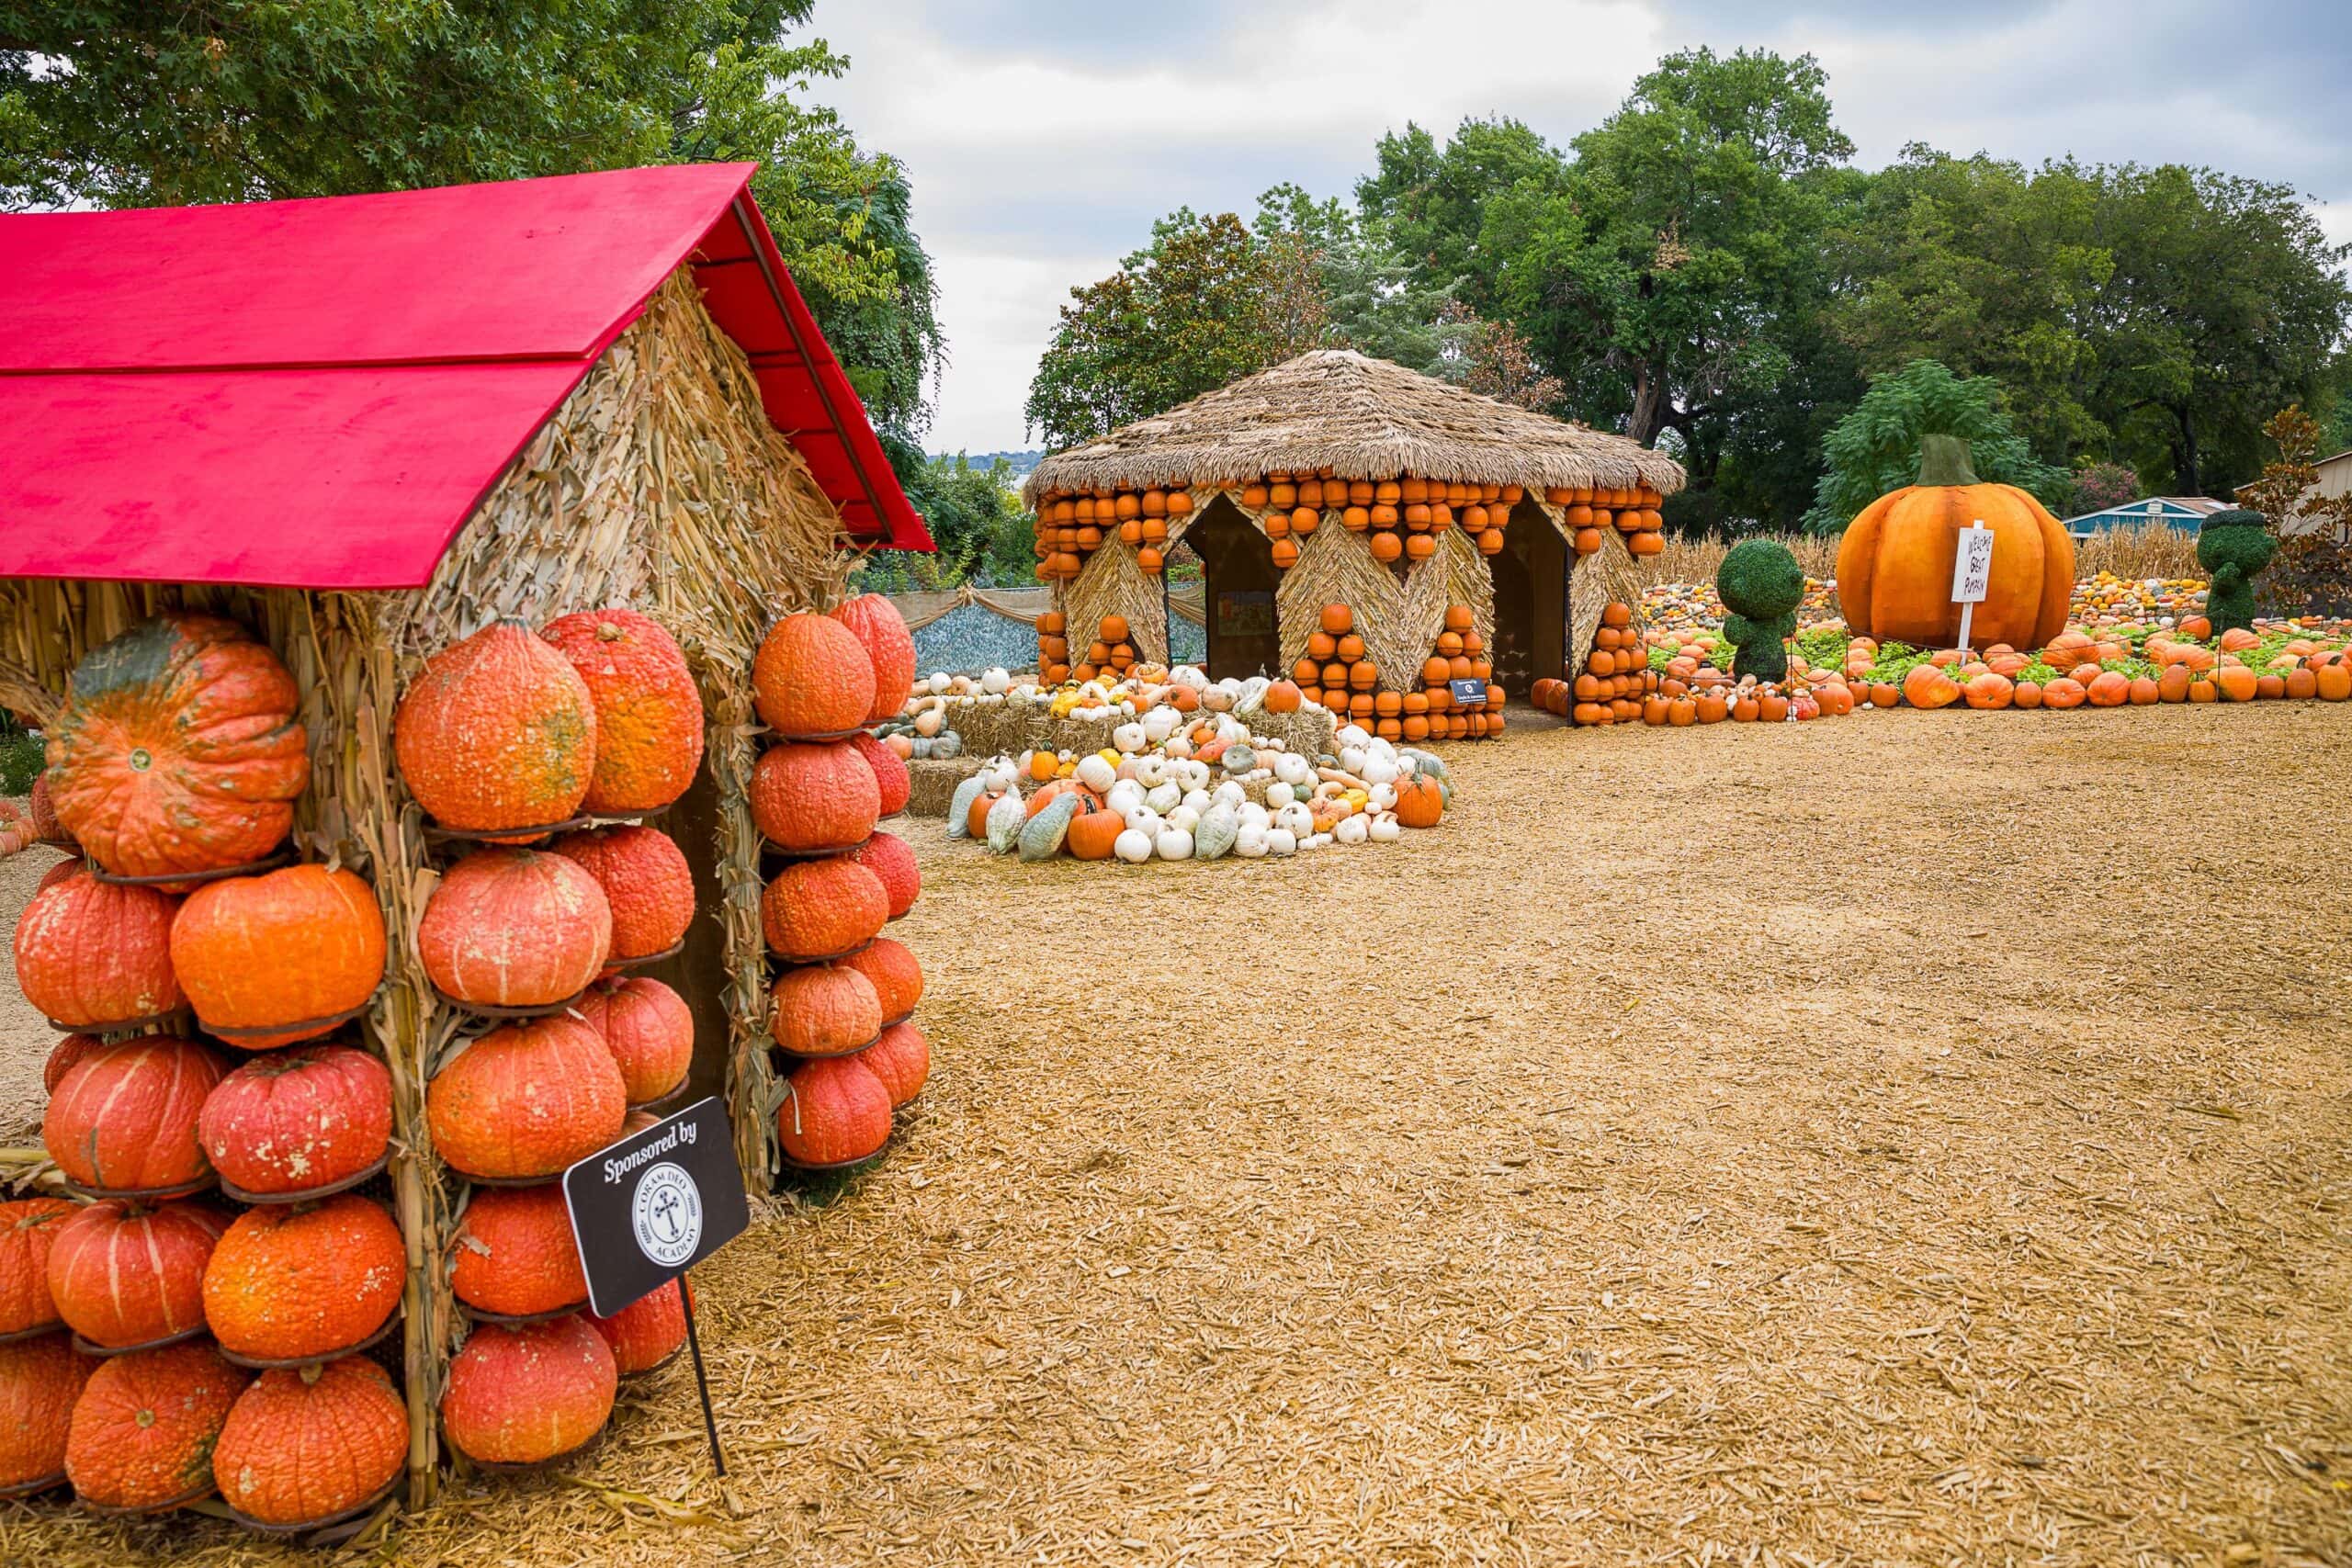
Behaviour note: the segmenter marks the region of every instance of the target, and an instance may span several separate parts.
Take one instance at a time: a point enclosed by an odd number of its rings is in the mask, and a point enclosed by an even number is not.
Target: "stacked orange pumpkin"
[[[1609,488],[1603,487],[1553,488],[1544,492],[1547,502],[1563,513],[1577,556],[1597,553],[1603,541],[1602,530],[1613,526],[1624,538],[1627,548],[1637,557],[1657,555],[1663,548],[1662,494],[1647,486]]]
[[[1620,601],[1607,604],[1583,671],[1576,675],[1565,694],[1569,716],[1577,725],[1595,726],[1638,721],[1642,716],[1642,698],[1657,691],[1658,678],[1650,671],[1645,645],[1634,624],[1633,607]],[[1560,711],[1564,694],[1556,691],[1548,694],[1555,713]]]
[[[1085,682],[1101,677],[1122,680],[1136,663],[1136,655],[1130,640],[1130,626],[1124,616],[1114,615],[1102,617],[1096,625],[1094,639],[1083,652],[1082,660],[1069,672],[1070,678]]]
[[[1422,697],[1427,706],[1428,737],[1432,739],[1476,739],[1502,734],[1504,692],[1492,682],[1492,667],[1471,605],[1454,604],[1447,606],[1442,627],[1421,668]],[[1469,702],[1455,697],[1453,682],[1476,681],[1484,686],[1484,695]],[[1404,731],[1407,739],[1415,739],[1409,727]]]
[[[1047,611],[1037,615],[1034,622],[1038,646],[1037,666],[1040,683],[1047,686],[1057,685],[1071,675],[1069,640],[1066,635],[1066,616],[1059,611]]]
[[[921,971],[910,953],[881,931],[913,907],[921,879],[912,852],[900,838],[877,829],[888,786],[891,811],[904,807],[906,793],[876,776],[871,738],[850,733],[889,717],[912,678],[911,639],[888,600],[869,594],[826,615],[802,613],[780,619],[763,641],[752,671],[758,710],[777,739],[756,765],[751,794],[752,815],[778,866],[762,897],[763,927],[769,947],[782,965],[771,990],[771,1034],[789,1090],[776,1115],[783,1160],[799,1168],[841,1168],[878,1155],[891,1134],[893,1110],[918,1091],[928,1070],[928,1043],[908,1018],[922,989]],[[1131,660],[1124,626],[1113,617],[1097,627]],[[1059,636],[1040,621],[1041,661],[1068,652],[1043,640]],[[1111,654],[1108,647],[1077,671],[1084,679]]]
[[[1049,582],[1074,580],[1095,551],[1114,540],[1136,550],[1137,562],[1148,575],[1160,573],[1170,526],[1189,515],[1194,506],[1190,492],[1182,488],[1125,490],[1099,488],[1088,491],[1055,491],[1041,497],[1032,525],[1039,581]]]

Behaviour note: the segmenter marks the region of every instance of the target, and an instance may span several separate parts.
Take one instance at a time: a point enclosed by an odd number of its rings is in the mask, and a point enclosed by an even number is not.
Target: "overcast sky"
[[[853,60],[848,78],[820,88],[865,145],[899,155],[914,178],[917,225],[936,262],[950,355],[930,448],[975,452],[1026,446],[1021,408],[1039,355],[1069,288],[1102,277],[1147,236],[1151,219],[1180,206],[1249,213],[1260,190],[1288,178],[1321,195],[1350,195],[1383,132],[1413,120],[1443,134],[1467,116],[1512,115],[1560,144],[1605,118],[1660,54],[1702,44],[1814,53],[1826,69],[1838,122],[1873,168],[1911,141],[2031,162],[2069,152],[2091,161],[2188,161],[2293,186],[2311,196],[2332,238],[2352,241],[2352,0],[819,0],[815,30]]]

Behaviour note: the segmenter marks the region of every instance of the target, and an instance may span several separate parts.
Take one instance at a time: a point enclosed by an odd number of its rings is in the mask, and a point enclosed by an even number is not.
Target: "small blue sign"
[[[1488,690],[1485,682],[1475,679],[1456,679],[1450,681],[1451,694],[1455,703],[1466,706],[1483,705],[1487,699]]]

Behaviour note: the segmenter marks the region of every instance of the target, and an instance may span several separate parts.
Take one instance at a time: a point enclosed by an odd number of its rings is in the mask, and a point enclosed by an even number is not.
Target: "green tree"
[[[982,586],[1027,586],[1034,582],[1033,521],[1019,502],[1010,464],[1001,457],[986,467],[976,467],[966,455],[931,457],[917,464],[905,481],[910,498],[924,518],[938,547],[934,555],[883,551],[862,571],[862,587],[883,592],[950,588],[968,581]]]
[[[1465,120],[1442,149],[1429,131],[1408,121],[1405,131],[1385,135],[1376,147],[1376,170],[1355,187],[1359,210],[1366,224],[1380,231],[1384,244],[1413,269],[1421,287],[1442,288],[1482,315],[1494,315],[1509,253],[1490,243],[1486,225],[1488,209],[1499,195],[1523,189],[1533,198],[1566,194],[1567,164],[1560,152],[1520,121],[1505,118]]]
[[[1435,280],[1396,249],[1380,222],[1352,211],[1336,199],[1317,200],[1296,185],[1283,184],[1261,194],[1252,229],[1260,243],[1276,254],[1283,274],[1312,288],[1317,303],[1314,312],[1295,312],[1317,327],[1315,345],[1346,347],[1430,374],[1445,375],[1464,336],[1455,324],[1453,279]]]
[[[2000,405],[1999,387],[1988,378],[1962,378],[1936,361],[1919,359],[1873,381],[1854,410],[1836,424],[1824,446],[1827,468],[1820,477],[1815,506],[1804,521],[1809,532],[1841,533],[1856,515],[1878,497],[1917,481],[1922,435],[1944,434],[1968,441],[1974,470],[1984,482],[2012,484],[2033,494],[2046,505],[2062,504],[2072,479],[2066,472],[2038,461]]]

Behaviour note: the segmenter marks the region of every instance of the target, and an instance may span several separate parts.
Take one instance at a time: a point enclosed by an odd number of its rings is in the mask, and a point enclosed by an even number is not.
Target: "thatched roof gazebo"
[[[1166,624],[1157,576],[1161,552],[1188,541],[1207,567],[1211,673],[1305,672],[1325,604],[1347,604],[1378,678],[1350,696],[1411,690],[1463,609],[1514,690],[1583,657],[1605,602],[1631,598],[1631,555],[1657,535],[1657,502],[1685,482],[1679,464],[1625,437],[1559,421],[1349,350],[1311,352],[1045,460],[1025,482],[1023,497],[1039,514],[1041,576],[1055,585],[1075,664],[1101,615],[1124,617],[1136,659],[1166,659]]]

